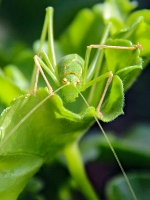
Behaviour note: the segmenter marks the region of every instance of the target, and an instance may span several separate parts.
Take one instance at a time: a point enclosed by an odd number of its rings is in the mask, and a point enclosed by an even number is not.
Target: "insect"
[[[41,38],[38,53],[39,54],[34,56],[35,65],[36,65],[35,82],[34,86],[33,93],[36,93],[37,87],[38,82],[39,72],[41,73],[45,81],[49,91],[50,95],[48,96],[39,103],[29,110],[23,117],[21,115],[21,120],[15,124],[11,130],[8,130],[8,133],[0,143],[0,147],[7,146],[7,142],[10,137],[15,135],[14,132],[20,134],[19,129],[22,124],[28,119],[29,119],[34,112],[48,100],[54,96],[56,91],[54,91],[51,85],[45,75],[43,69],[47,72],[55,84],[58,88],[57,91],[60,90],[62,94],[62,97],[65,102],[70,103],[75,102],[79,95],[79,93],[89,108],[89,103],[84,97],[81,92],[85,91],[85,90],[104,79],[107,79],[105,86],[96,109],[97,115],[93,112],[93,116],[97,122],[107,141],[121,169],[123,173],[128,184],[134,199],[136,200],[136,196],[120,162],[106,134],[100,124],[97,118],[103,118],[103,114],[101,111],[101,107],[104,101],[106,95],[111,83],[113,83],[113,72],[109,71],[100,76],[94,77],[97,66],[96,64],[97,60],[93,65],[89,65],[90,55],[92,48],[103,49],[103,48],[118,50],[118,49],[129,50],[133,51],[138,48],[142,48],[140,44],[133,46],[121,46],[99,45],[92,45],[88,46],[86,52],[85,56],[85,60],[76,54],[66,55],[68,56],[63,57],[59,63],[56,63],[55,52],[54,52],[53,29],[52,24],[53,18],[53,8],[47,8],[47,12]],[[47,32],[48,30],[48,53],[41,52],[42,46],[44,42],[46,37]],[[37,155],[39,154],[38,150],[38,142],[42,148],[43,149],[44,144],[39,142],[39,136],[37,139],[36,136],[39,134],[35,134],[35,137],[32,136],[37,142],[36,144],[33,142],[37,151]],[[58,140],[61,140],[61,137],[56,139],[53,146],[56,145]],[[20,148],[22,151],[22,146],[19,146],[16,151],[20,153]],[[4,129],[1,129],[1,136],[3,137],[4,133]],[[35,126],[41,129],[41,123]],[[34,95],[29,95],[31,98],[36,99]],[[23,136],[28,140],[27,136],[28,132]],[[49,144],[49,140],[47,140],[46,135],[44,139]],[[17,142],[21,138],[22,141],[22,138],[17,137]],[[18,116],[20,116],[20,107],[19,109]],[[53,141],[53,136],[49,139]],[[46,152],[51,148],[48,145],[48,149]],[[29,120],[31,124],[33,120]],[[15,145],[20,145],[19,141],[18,143]],[[30,153],[32,152],[32,144]],[[40,117],[43,115],[40,113]],[[7,118],[5,122],[8,122]],[[7,154],[9,155],[10,150]],[[65,120],[62,122],[66,121],[70,121]],[[21,104],[23,106],[22,101]],[[57,118],[54,120],[58,120]],[[28,125],[28,121],[26,122]],[[29,138],[30,140],[31,134]],[[61,143],[61,141],[58,142]]]
[[[46,18],[44,27],[48,26],[48,38],[50,46],[49,45],[48,56],[44,51],[40,52],[40,56],[36,55],[34,57],[34,61],[37,68],[36,71],[36,75],[34,89],[33,93],[36,93],[39,74],[40,71],[45,81],[49,91],[51,98],[53,95],[53,89],[51,85],[45,75],[43,69],[47,72],[57,87],[61,89],[62,97],[65,102],[70,103],[75,102],[78,97],[79,93],[80,94],[88,106],[88,102],[85,99],[81,93],[94,84],[99,82],[104,79],[107,79],[103,92],[96,109],[97,114],[100,119],[102,119],[103,115],[101,112],[101,108],[108,89],[113,79],[113,75],[112,71],[107,72],[94,78],[93,77],[96,70],[96,65],[89,65],[91,50],[95,48],[97,49],[130,50],[142,49],[142,46],[139,44],[132,46],[123,46],[99,45],[95,45],[95,44],[87,46],[85,55],[85,59],[76,54],[72,54],[64,56],[56,65],[56,60],[55,56],[53,38],[53,29],[52,25],[53,9],[49,7],[47,10]],[[100,128],[105,136],[108,143],[123,173],[132,193],[134,200],[136,197],[128,179],[120,162],[115,152],[99,122],[96,116],[93,114]],[[43,38],[45,37],[44,33],[42,37]]]
[[[85,91],[86,89],[90,87],[94,84],[101,81],[103,79],[108,79],[96,110],[100,118],[104,117],[100,111],[105,96],[108,88],[113,78],[113,74],[111,71],[104,74],[93,79],[93,76],[96,70],[96,64],[89,66],[90,53],[93,48],[102,49],[113,49],[130,50],[134,50],[138,48],[143,48],[140,44],[133,46],[127,47],[129,46],[121,46],[99,45],[93,45],[87,46],[85,56],[85,60],[77,54],[72,54],[64,56],[56,65],[55,51],[54,53],[53,31],[52,20],[53,15],[53,11],[51,7],[47,8],[47,13],[46,17],[45,24],[48,28],[49,33],[48,34],[48,38],[50,45],[48,56],[44,51],[40,52],[40,57],[37,55],[34,56],[34,60],[37,68],[36,75],[35,84],[33,93],[36,93],[39,74],[40,71],[45,81],[51,95],[53,97],[53,89],[46,77],[43,71],[43,69],[48,73],[57,87],[62,87],[60,86],[67,85],[61,89],[62,97],[66,102],[70,103],[75,101],[78,96],[79,92]],[[48,17],[50,22],[48,24]],[[40,38],[45,37],[44,35]]]
[[[93,45],[87,46],[87,52],[86,50],[85,60],[83,60],[83,58],[76,54],[72,54],[65,56],[61,59],[57,65],[56,66],[56,62],[52,63],[49,59],[45,52],[40,53],[43,58],[47,64],[48,65],[45,64],[39,56],[35,55],[34,58],[35,63],[37,67],[36,78],[35,82],[34,93],[36,93],[38,80],[39,72],[41,73],[46,83],[50,93],[52,97],[53,95],[53,90],[42,69],[43,67],[45,70],[50,76],[54,82],[58,87],[64,86],[67,85],[61,89],[62,96],[64,100],[65,101],[69,103],[74,102],[78,96],[79,92],[81,92],[85,90],[94,84],[102,80],[103,79],[108,78],[107,82],[104,89],[102,96],[96,109],[97,112],[100,118],[104,117],[100,111],[100,109],[102,104],[108,88],[113,78],[113,74],[111,71],[104,74],[93,79],[92,78],[96,68],[95,66],[88,69],[90,54],[92,48],[100,48],[115,49],[134,50],[138,48],[142,48],[140,44],[131,47],[121,46],[98,45]]]

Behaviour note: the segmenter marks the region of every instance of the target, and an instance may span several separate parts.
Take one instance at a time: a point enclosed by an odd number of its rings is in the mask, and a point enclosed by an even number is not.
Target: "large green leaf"
[[[92,112],[96,112],[91,108],[86,110],[82,113],[78,115],[73,113],[69,111],[64,108],[61,100],[56,94],[52,98],[48,97],[47,100],[40,105],[39,103],[48,96],[47,90],[39,89],[36,95],[29,94],[18,98],[13,101],[10,108],[6,109],[2,114],[0,121],[1,132],[0,155],[1,160],[0,165],[1,172],[0,181],[1,188],[0,199],[10,199],[12,200],[16,198],[25,185],[28,179],[35,174],[41,165],[45,162],[52,161],[55,156],[59,153],[63,151],[66,146],[75,141],[85,132],[93,122]]]
[[[105,60],[102,64],[101,69],[101,74],[102,76],[104,72],[112,71],[113,75],[114,75],[113,78],[112,83],[108,90],[107,94],[102,105],[101,111],[104,117],[100,120],[107,122],[111,121],[123,113],[124,99],[124,93],[133,83],[136,79],[140,73],[142,69],[142,59],[138,56],[140,55],[140,51],[139,49],[133,50],[127,50],[109,49],[105,49]],[[98,103],[96,103],[97,99],[99,100],[104,90],[105,84],[106,84],[105,80],[104,80],[97,84],[95,88],[96,94],[94,94],[94,98],[92,102],[92,106],[93,105],[96,107]],[[107,39],[107,44],[115,46],[133,46],[131,42],[127,40],[119,39],[109,39],[108,41]],[[99,92],[99,96],[97,95]]]
[[[60,38],[59,41],[59,43],[64,54],[67,54],[76,53],[83,57],[84,59],[85,55],[86,47],[87,46],[94,43],[99,43],[102,36],[103,31],[101,30],[104,30],[105,26],[102,19],[101,13],[94,13],[92,10],[88,9],[84,9],[80,11],[71,24]],[[84,27],[83,25],[84,23]]]
[[[107,187],[106,193],[107,198],[113,200],[132,200],[133,198],[133,197],[130,192],[125,180],[123,176],[119,176],[114,178],[109,182],[109,183]],[[137,172],[128,174],[128,177],[130,181],[135,193],[138,200],[145,200],[149,199],[150,193],[149,186],[150,188],[150,174],[145,172],[146,173],[140,173]]]
[[[113,81],[110,92],[108,97],[102,106],[101,111],[103,115],[103,116],[102,120],[106,122],[111,121],[117,117],[118,116],[122,114],[123,114],[124,98],[124,94],[123,85],[121,79],[117,76],[116,75],[113,77]]]
[[[98,4],[93,7],[93,11],[96,13],[101,13],[104,23],[106,24],[110,22],[114,25],[111,28],[111,33],[114,33],[124,27],[125,21],[128,15],[137,5],[137,3],[135,2],[131,2],[128,0],[123,0],[125,1],[119,0],[106,0],[104,3]]]
[[[105,53],[106,57],[106,62],[108,71],[112,71],[112,72],[120,77],[122,81],[124,89],[127,90],[133,83],[136,79],[140,73],[142,69],[142,60],[139,56],[141,51],[140,49],[132,50],[117,50],[117,49],[112,51],[111,49],[106,49]],[[132,45],[131,41],[120,39],[113,39],[115,40],[110,39],[106,42],[109,44],[115,46],[132,46]]]
[[[112,135],[109,135],[109,139],[117,154],[120,160],[123,165],[124,166],[129,168],[130,167],[139,167],[137,168],[149,167],[150,165],[150,148],[149,144],[150,136],[149,132],[150,126],[145,124],[139,124],[127,132],[126,136],[122,138],[118,138]],[[101,153],[100,158],[102,159],[106,159],[110,161],[112,160],[112,154],[106,141],[105,141],[102,136],[99,143],[99,150]]]
[[[150,22],[149,18],[150,14],[150,10],[140,10],[142,11],[137,11],[130,15],[128,19],[127,20],[127,27],[121,30],[117,33],[112,36],[112,38],[122,38],[131,40],[134,44],[140,43],[143,47],[143,49],[141,52],[141,56],[142,56],[149,60],[149,56],[148,56],[150,52],[149,48],[150,42],[149,36],[150,28]],[[148,62],[143,63],[146,65],[147,63]]]
[[[108,135],[109,139],[117,154],[121,163],[126,170],[134,171],[134,173],[126,173],[129,179],[134,191],[136,195],[138,200],[148,199],[149,196],[150,178],[149,168],[150,164],[150,148],[149,144],[150,136],[149,132],[150,128],[150,124],[139,124],[139,125],[132,127],[123,138],[118,138],[111,134]],[[83,158],[86,162],[97,161],[103,163],[104,161],[110,164],[110,163],[116,165],[116,160],[112,157],[112,153],[106,141],[103,136],[103,134],[100,138],[99,134],[93,134],[88,136],[83,140],[81,142],[81,150]],[[133,197],[130,192],[124,177],[121,175],[118,177],[113,177],[108,184],[106,192],[106,195],[108,199],[120,200],[124,200],[133,199]]]
[[[5,70],[7,71],[2,71],[0,68],[0,98],[3,103],[8,106],[12,100],[13,99],[21,94],[25,93],[26,92],[22,92],[24,91],[18,86],[16,82],[18,81],[17,79],[13,80],[12,77],[8,76],[9,75],[5,74],[11,72],[12,75],[12,72],[15,73],[15,77],[18,77],[19,76],[19,81],[21,78],[21,82],[23,86],[24,85],[24,81],[22,77],[20,75],[21,74],[17,75],[18,72],[19,74],[19,70],[13,66],[9,67],[8,69],[8,66]]]

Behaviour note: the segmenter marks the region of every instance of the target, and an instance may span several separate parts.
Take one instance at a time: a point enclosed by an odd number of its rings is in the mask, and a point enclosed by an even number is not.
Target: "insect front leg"
[[[53,90],[50,84],[49,83],[49,82],[46,77],[44,73],[44,71],[43,71],[38,59],[38,56],[34,56],[34,61],[37,68],[36,73],[35,83],[34,87],[34,91],[32,92],[36,93],[37,89],[37,85],[39,76],[39,72],[40,72],[46,84],[51,95],[52,97],[53,95]]]
[[[33,94],[35,94],[37,90],[38,81],[39,77],[39,69],[40,68],[36,67],[35,80],[34,85]]]

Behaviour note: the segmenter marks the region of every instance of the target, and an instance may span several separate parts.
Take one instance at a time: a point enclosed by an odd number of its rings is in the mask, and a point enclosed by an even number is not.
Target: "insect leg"
[[[37,67],[37,69],[36,78],[35,85],[34,90],[35,88],[34,92],[37,92],[35,91],[37,88],[37,84],[39,75],[39,71],[43,77],[44,80],[48,88],[51,95],[52,97],[53,95],[53,90],[50,84],[49,83],[49,82],[46,77],[43,70],[42,69],[42,68],[37,58],[39,57],[35,56],[34,57],[34,61]]]
[[[100,118],[104,117],[103,116],[101,112],[100,111],[102,104],[104,100],[105,96],[110,84],[111,84],[113,78],[113,74],[111,71],[110,74],[105,86],[104,90],[99,102],[97,107],[96,110],[97,113]]]
[[[37,90],[38,81],[39,77],[39,68],[37,66],[36,69],[35,79],[33,93],[35,94]]]
[[[93,48],[108,49],[116,49],[120,50],[118,49],[123,50],[131,50],[142,49],[142,46],[138,43],[137,45],[129,46],[117,46],[105,45],[101,45],[93,44],[87,47],[89,48]]]
[[[82,87],[80,90],[81,91],[83,91],[87,89],[89,87],[94,85],[92,84],[94,84],[101,81],[102,80],[107,78],[108,79],[107,81],[103,92],[98,105],[96,109],[97,112],[100,118],[104,117],[103,116],[101,112],[100,111],[101,106],[104,100],[105,96],[110,84],[111,84],[113,78],[113,74],[110,70],[110,72],[108,72],[100,76],[99,76],[92,80],[88,82],[83,86]]]
[[[89,63],[89,61],[91,50],[92,49],[87,47],[85,56],[85,60],[83,68],[82,76],[83,80],[83,86],[86,82],[87,70]]]
[[[102,57],[103,59],[103,53],[102,55],[100,51],[101,49],[99,48],[90,65],[89,67],[89,61],[91,50],[92,49],[88,47],[90,46],[87,46],[86,51],[85,58],[85,62],[83,68],[83,77],[82,75],[83,80],[83,84],[89,81],[90,81],[93,76],[94,75],[96,77],[95,75],[98,74],[98,73],[100,69],[100,64]],[[108,23],[108,24],[104,30],[104,34],[103,32],[102,38],[100,42],[100,44],[104,44],[106,41],[106,40],[108,37],[110,31],[111,25],[111,23]]]
[[[46,41],[46,37],[48,37],[48,57],[51,63],[52,63],[52,66],[55,70],[56,65],[56,61],[54,47],[53,30],[53,12],[54,12],[52,7],[48,7],[47,9],[46,7],[46,14],[43,27],[39,43],[39,46],[37,50],[37,52],[38,56],[41,51],[43,47],[44,42]],[[31,87],[30,85],[31,91],[34,86],[34,92],[36,92],[37,86],[35,86],[35,82],[39,81],[38,80],[38,78],[34,78],[37,76],[36,73],[38,74],[37,70],[37,66],[35,66],[33,72],[31,82]]]
[[[52,65],[49,59],[47,54],[43,51],[41,51],[39,55],[40,55],[40,59],[41,57],[43,61],[44,60],[48,68],[54,73],[55,73],[55,66]]]
[[[97,68],[99,68],[99,61],[101,64],[101,59],[103,58],[103,54],[99,54],[101,53],[98,51],[95,58],[94,59],[89,68],[87,72],[87,70],[89,63],[89,59],[91,51],[91,49],[106,49],[123,50],[131,50],[142,49],[141,43],[140,45],[138,42],[138,44],[131,46],[114,46],[110,45],[96,44],[92,44],[88,46],[87,47],[85,58],[85,62],[84,66],[85,72],[83,75],[83,80],[85,80],[84,84],[86,81],[90,81],[94,74]]]
[[[39,56],[35,55],[34,58],[35,59],[36,59],[39,64],[48,74],[52,79],[57,86],[59,87],[60,86],[59,81],[54,70],[52,65],[50,61],[45,53],[42,52],[40,53],[45,61],[45,64],[43,61]]]
[[[53,12],[54,12],[52,7],[47,7],[46,10],[46,14],[48,17],[48,28],[47,26],[48,30],[48,57],[50,60],[52,64],[52,66],[56,67],[56,61],[55,54],[54,45],[53,30]]]

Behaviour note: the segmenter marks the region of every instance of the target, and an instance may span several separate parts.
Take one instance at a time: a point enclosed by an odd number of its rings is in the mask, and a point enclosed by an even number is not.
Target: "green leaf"
[[[4,170],[1,171],[0,183],[1,187],[0,199],[9,199],[12,194],[12,200],[16,198],[23,188],[28,180],[32,176],[36,173],[39,168],[44,162],[48,162],[52,161],[57,154],[63,151],[66,146],[75,141],[87,130],[94,121],[92,113],[96,110],[89,108],[82,113],[78,115],[71,112],[65,109],[60,98],[55,94],[51,99],[48,95],[48,91],[43,89],[39,89],[35,95],[28,94],[20,97],[13,101],[10,108],[6,109],[2,114],[0,121],[1,132],[0,155],[1,162],[0,163],[0,168]],[[40,105],[39,103],[47,97],[47,100]],[[4,177],[8,177],[5,180],[5,184],[2,184],[4,181]],[[12,189],[10,193],[7,192],[11,187]]]
[[[113,82],[111,88],[111,90],[108,97],[104,103],[102,105],[101,111],[103,115],[102,121],[107,122],[111,121],[117,117],[118,116],[122,114],[123,114],[124,97],[124,92],[123,85],[121,79],[117,76],[115,75],[113,78]]]
[[[59,150],[63,149],[66,143],[71,143],[79,137],[80,133],[86,130],[89,124],[89,127],[94,120],[91,113],[91,108],[78,115],[67,110],[63,106],[61,99],[56,95],[52,98],[50,98],[45,102],[34,111],[34,107],[40,102],[48,95],[48,91],[45,89],[39,89],[35,95],[27,94],[29,95],[22,96],[16,99],[12,102],[11,107],[7,109],[2,113],[1,122],[1,126],[4,130],[3,140],[1,142],[1,152],[8,153],[10,148],[12,153],[17,151],[21,149],[23,151],[30,153],[34,150],[34,153],[43,157],[53,159],[53,155],[55,155]],[[30,146],[28,143],[28,149],[26,146],[26,139],[30,138],[31,133],[32,131],[32,143],[30,140]],[[43,148],[41,144],[43,141],[49,144],[47,148]],[[22,135],[23,144],[20,144],[19,139],[18,133]],[[53,144],[53,138],[55,138],[56,145]],[[57,140],[57,136],[59,139],[61,135],[62,141]],[[42,136],[43,140],[40,142],[39,137]],[[39,148],[37,148],[36,140],[39,144]],[[22,133],[23,129],[27,134]],[[70,131],[73,132],[70,137]],[[49,146],[55,147],[49,149]],[[11,117],[11,121],[7,120]],[[12,139],[14,138],[18,138],[17,140]],[[72,121],[74,126],[72,128]],[[54,122],[51,125],[50,122]],[[48,138],[51,140],[48,142]],[[59,128],[57,127],[59,123]],[[45,130],[42,128],[45,127]],[[38,125],[38,121],[40,122]],[[95,113],[93,109],[92,110]]]
[[[93,131],[89,132],[92,134],[89,134],[82,138],[80,142],[79,141],[79,146],[82,156],[83,161],[84,159],[84,163],[91,162],[95,162],[93,161],[97,160],[100,155],[101,152],[99,146],[101,144],[100,139],[101,139],[99,133],[97,133],[97,132],[93,130]]]
[[[0,96],[1,102],[2,102],[6,105],[8,106],[12,100],[13,99],[21,94],[26,93],[22,91],[10,77],[6,76],[2,70],[0,70]],[[14,71],[19,71],[15,68],[16,70]]]
[[[73,53],[77,53],[78,54],[84,58],[85,56],[86,46],[91,45],[89,44],[99,43],[100,40],[102,36],[103,31],[101,30],[104,30],[105,26],[102,19],[101,13],[94,13],[92,10],[88,9],[82,9],[77,15],[71,24],[60,38],[59,41],[59,43],[63,52],[64,52],[64,55]],[[84,27],[83,25],[84,23]]]
[[[112,71],[114,74],[118,72],[120,70],[129,66],[138,65],[142,65],[142,61],[140,57],[139,58],[140,51],[139,49],[135,50],[122,50],[116,49],[114,50],[110,49],[106,49],[105,52],[108,71]],[[120,39],[113,39],[115,40],[110,39],[108,41],[107,39],[107,44],[115,46],[125,46],[129,47],[133,46],[132,42],[128,40]]]
[[[123,82],[125,92],[128,88],[130,88],[133,83],[141,72],[142,68],[142,66],[138,66],[139,65],[135,66],[132,66],[124,68],[118,71],[116,74],[120,77]]]
[[[126,133],[126,136],[122,138],[118,138],[112,135],[109,136],[109,140],[111,140],[111,143],[115,150],[123,166],[128,167],[139,167],[137,168],[149,167],[150,165],[150,147],[149,145],[150,135],[149,133],[150,125],[138,124],[140,125],[138,125],[134,127]],[[111,161],[112,159],[112,155],[110,151],[109,147],[107,143],[104,139],[105,138],[101,137],[99,146],[102,158],[107,158],[107,160]]]
[[[142,70],[142,61],[140,57],[139,58],[140,51],[139,49],[133,50],[127,50],[109,49],[105,49],[105,60],[104,65],[103,63],[101,67],[102,69],[101,70],[105,72],[108,71],[112,71],[114,75],[112,83],[108,90],[107,94],[102,105],[101,111],[103,115],[102,121],[107,122],[111,121],[120,115],[123,114],[124,98],[124,91],[128,89],[133,83]],[[108,39],[107,44],[115,46],[133,46],[131,42],[131,41],[120,39]],[[95,90],[100,91],[102,93],[98,96],[101,96],[103,92],[106,83],[101,81],[98,86],[96,86]],[[97,106],[96,102],[95,104],[95,108]],[[95,100],[97,97],[96,95]]]
[[[140,73],[142,69],[142,59],[139,57],[140,53],[140,49],[134,50],[117,50],[107,49],[105,50],[107,69],[108,67],[108,71],[112,71],[112,72],[120,77],[123,83],[125,91],[126,90],[133,84],[133,83],[136,79]],[[113,39],[115,40],[109,39],[106,43],[115,46],[130,46],[132,45],[131,41],[120,39]]]
[[[127,16],[137,5],[137,3],[135,2],[131,2],[128,0],[123,0],[125,1],[119,0],[106,0],[104,3],[95,5],[93,8],[93,9],[96,13],[100,12],[103,17],[104,23],[106,24],[112,22],[111,33],[114,33],[124,27],[125,21],[127,17]]]
[[[150,14],[150,10],[141,10],[136,12],[135,12],[128,18],[127,23],[127,24],[131,26],[131,24],[132,24],[139,19],[139,22],[137,27],[134,33],[132,33],[132,34],[129,39],[130,39],[135,43],[140,42],[143,47],[143,51],[141,53],[142,56],[148,56],[150,52],[149,48],[148,48],[150,44],[149,34],[150,30],[150,22],[149,18]]]
[[[7,65],[6,67],[5,65],[4,72],[6,76],[7,77],[17,86],[22,90],[26,91],[29,87],[29,83],[25,77],[17,67],[13,65]]]
[[[12,154],[11,155],[11,151],[9,154],[5,155],[5,153],[1,154],[0,159],[0,199],[5,200],[11,199],[12,200],[16,200],[19,194],[23,189],[27,183],[30,178],[34,175],[42,164],[43,163],[43,159],[33,154],[34,155],[24,153],[20,151],[20,152]]]
[[[149,50],[150,42],[149,36],[150,30],[150,19],[149,21],[150,10],[140,10],[142,11],[137,11],[130,15],[128,19],[127,20],[127,27],[121,30],[117,33],[112,36],[113,40],[115,38],[122,38],[130,40],[135,44],[139,43],[142,45],[143,49],[141,52],[141,56],[145,57],[149,59],[150,49]]]
[[[114,178],[108,183],[106,191],[106,194],[107,198],[113,200],[132,200],[133,198],[133,197],[130,192],[125,180],[123,176],[119,176]],[[141,200],[145,200],[149,199],[150,193],[149,187],[150,185],[150,173],[142,173],[137,172],[128,174],[128,177],[136,195],[137,199]]]

